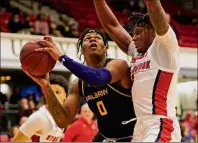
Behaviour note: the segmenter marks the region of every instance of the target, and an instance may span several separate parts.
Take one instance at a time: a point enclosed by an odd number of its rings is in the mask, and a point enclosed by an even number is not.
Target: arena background
[[[79,54],[77,54],[76,42],[83,30],[87,28],[102,28],[96,14],[92,0],[1,0],[0,14],[1,36],[1,59],[0,82],[0,88],[1,92],[0,97],[0,141],[10,141],[17,129],[21,118],[23,116],[28,116],[42,105],[43,97],[38,86],[32,81],[21,71],[19,57],[20,50],[25,43],[32,39],[40,39],[45,35],[51,35],[64,53],[78,61],[83,63],[83,59],[79,60]],[[178,93],[177,116],[182,129],[183,141],[188,142],[198,141],[197,132],[198,128],[197,113],[198,102],[197,95],[197,59],[198,37],[198,0],[161,0],[163,6],[167,14],[169,21],[177,36],[180,47],[180,60],[181,68],[178,80]],[[142,1],[134,0],[106,0],[119,20],[123,25],[128,23],[128,18],[132,12],[146,12],[146,7]],[[111,41],[108,53],[108,57],[125,59],[130,62],[130,57],[128,57],[118,49],[115,43]],[[64,75],[71,83],[76,77],[61,65],[58,63],[52,72]],[[26,98],[28,99],[28,107],[23,109],[24,104],[21,99]],[[21,114],[27,110],[28,114]]]

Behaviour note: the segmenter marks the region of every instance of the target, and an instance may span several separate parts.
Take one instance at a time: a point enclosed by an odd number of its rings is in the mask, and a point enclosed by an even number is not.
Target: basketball
[[[44,52],[35,52],[34,50],[38,48],[42,48],[42,45],[38,44],[36,40],[32,41],[30,41],[25,44],[22,48],[20,52],[20,62],[23,67],[29,72],[33,75],[36,76],[42,76],[51,71],[54,67],[56,63],[56,62],[48,53]]]

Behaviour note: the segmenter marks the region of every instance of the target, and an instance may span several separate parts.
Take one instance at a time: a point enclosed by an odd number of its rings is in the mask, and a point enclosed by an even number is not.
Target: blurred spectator
[[[26,98],[22,98],[20,101],[20,105],[22,110],[28,110],[29,109],[28,100]]]
[[[197,122],[194,116],[193,111],[189,111],[191,110],[187,111],[184,118],[180,123],[182,131],[182,141],[187,142],[192,142],[197,141],[197,130],[196,126]]]
[[[12,33],[16,33],[20,31],[23,27],[22,23],[20,19],[19,14],[14,14],[11,18],[8,23],[8,27]]]
[[[146,11],[146,7],[143,1],[141,0],[139,2],[138,0],[138,5],[140,9],[139,8],[139,12],[144,13],[146,13],[147,9]]]
[[[72,32],[71,33],[71,37],[76,38],[80,36],[79,29],[78,31],[79,25],[79,24],[75,22],[70,25],[71,26],[71,30]]]
[[[80,114],[82,115],[72,124],[67,129],[65,133],[63,141],[66,142],[92,142],[92,140],[98,131],[97,125],[96,123],[93,119],[94,114],[92,112],[89,108],[87,104],[84,104],[81,108]]]
[[[183,15],[185,14],[181,11],[183,10],[178,10],[176,14],[175,16],[174,14],[174,18],[180,23],[185,24],[192,24],[192,18],[188,17],[190,16]]]
[[[9,142],[10,141],[8,135],[4,134],[0,134],[0,142]]]
[[[57,29],[57,24],[52,22],[50,24],[50,35],[58,37],[63,37],[62,33]]]
[[[34,101],[32,100],[30,100],[29,103],[29,107],[31,110],[35,110],[36,109],[36,105]]]
[[[24,14],[24,18],[23,27],[26,29],[32,28],[33,26],[33,24],[30,20],[30,15]]]
[[[70,37],[71,33],[71,29],[68,25],[64,24],[62,24],[57,27],[57,28],[61,33],[63,36],[64,37]]]
[[[40,98],[40,100],[36,108],[38,109],[42,106],[46,104],[45,103],[46,101],[44,96],[42,95]]]
[[[34,24],[36,25],[34,25],[35,27],[35,34],[42,35],[49,35],[49,27],[48,23],[45,18],[44,15],[40,15],[42,14],[38,15],[36,20]]]
[[[14,88],[13,92],[10,98],[10,102],[9,100],[10,104],[17,104],[20,99],[20,89],[21,88],[18,87]]]
[[[19,126],[18,125],[14,125],[14,127],[13,125],[10,131],[10,140],[17,134],[19,130]]]
[[[0,104],[5,104],[8,100],[6,95],[1,92],[0,93]]]
[[[139,1],[134,0],[130,0],[129,3],[129,9],[134,12],[139,12],[140,11],[139,2],[138,4]]]
[[[20,101],[19,106],[20,104],[19,117],[25,116],[29,117],[27,116],[31,115],[32,112],[29,107],[28,100],[26,98],[22,98]]]

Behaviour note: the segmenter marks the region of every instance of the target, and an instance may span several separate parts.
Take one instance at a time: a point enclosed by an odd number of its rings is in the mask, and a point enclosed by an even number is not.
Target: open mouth
[[[89,48],[93,48],[91,49],[95,48],[93,49],[97,48],[97,43],[95,42],[93,42],[89,44]]]

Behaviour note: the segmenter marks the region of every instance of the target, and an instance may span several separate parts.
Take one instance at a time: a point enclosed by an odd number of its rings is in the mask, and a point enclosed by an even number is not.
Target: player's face
[[[56,95],[57,98],[59,102],[63,105],[63,104],[66,99],[66,93],[63,87],[57,84],[51,84],[52,89]]]
[[[153,29],[148,27],[147,28],[141,27],[137,27],[139,26],[135,27],[134,32],[133,39],[138,52],[141,53],[145,53],[148,49],[152,43],[155,36],[155,33]]]
[[[84,56],[87,57],[91,55],[97,55],[101,56],[105,55],[107,51],[107,47],[105,46],[102,38],[99,34],[95,33],[88,33],[84,38],[83,40],[82,51],[81,51]]]

